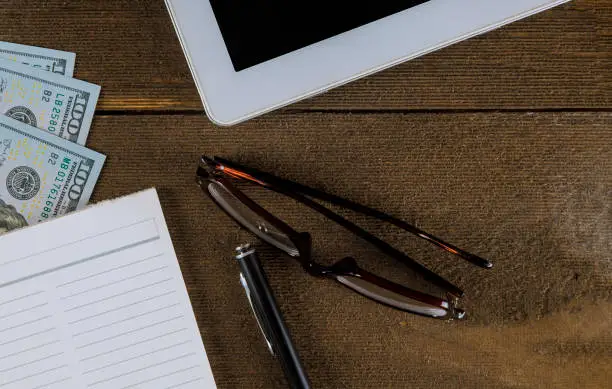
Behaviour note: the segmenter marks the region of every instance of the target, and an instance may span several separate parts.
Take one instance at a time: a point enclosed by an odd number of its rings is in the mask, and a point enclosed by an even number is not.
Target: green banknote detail
[[[84,145],[91,125],[100,91],[99,86],[71,78],[61,76],[9,61],[0,61],[0,113],[75,143]]]
[[[56,137],[8,117],[0,116],[0,234],[14,229],[41,222],[81,208],[87,204],[97,181],[103,164],[105,160],[105,156],[84,147]]]
[[[68,77],[72,77],[74,71],[76,55],[74,53],[12,43],[0,41],[0,59],[10,60],[22,64]]]

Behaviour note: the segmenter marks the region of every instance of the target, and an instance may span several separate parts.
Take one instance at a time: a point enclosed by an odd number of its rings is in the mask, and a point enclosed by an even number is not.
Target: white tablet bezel
[[[330,89],[405,61],[501,26],[568,1],[562,0],[433,0],[369,24],[238,72],[235,71],[210,4],[209,0],[165,0],[208,116],[214,123],[225,126],[232,125]]]

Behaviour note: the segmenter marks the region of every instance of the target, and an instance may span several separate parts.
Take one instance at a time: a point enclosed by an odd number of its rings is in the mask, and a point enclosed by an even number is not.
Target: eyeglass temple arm
[[[480,267],[488,269],[492,268],[493,264],[489,261],[481,257],[463,250],[435,236],[424,231],[413,225],[377,210],[338,196],[334,195],[288,180],[277,177],[268,173],[262,172],[251,168],[245,167],[222,158],[215,157],[214,160],[219,162],[223,165],[248,173],[248,175],[239,177],[273,189],[276,187],[283,189],[283,192],[296,192],[326,201],[334,204],[392,224],[425,240]]]

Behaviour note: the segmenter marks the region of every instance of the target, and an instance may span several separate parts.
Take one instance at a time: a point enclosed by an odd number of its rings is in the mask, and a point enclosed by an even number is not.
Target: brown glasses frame
[[[213,201],[218,202],[207,189],[206,184],[214,182],[224,188],[243,204],[288,237],[299,252],[294,256],[308,273],[315,276],[332,278],[340,282],[341,277],[354,277],[376,286],[432,307],[441,308],[448,313],[441,318],[460,318],[464,316],[464,311],[456,307],[457,300],[465,294],[461,289],[400,251],[326,207],[316,202],[312,198],[328,202],[337,206],[354,211],[393,225],[403,230],[411,233],[477,266],[488,269],[493,266],[491,262],[448,243],[404,221],[377,210],[340,197],[288,180],[218,157],[211,158],[202,156],[197,173],[197,182]],[[252,200],[230,182],[229,178],[243,180],[288,196],[318,212],[370,243],[385,254],[399,261],[424,277],[424,279],[447,292],[447,300],[406,287],[362,269],[353,258],[347,257],[331,266],[324,266],[315,262],[312,257],[311,237],[309,233],[297,231]],[[386,302],[349,285],[350,289],[383,304]],[[413,313],[421,313],[406,309]],[[234,218],[241,225],[240,221]]]

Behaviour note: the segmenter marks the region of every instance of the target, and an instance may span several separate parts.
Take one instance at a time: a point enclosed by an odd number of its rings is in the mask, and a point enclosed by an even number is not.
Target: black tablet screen
[[[366,24],[426,2],[430,0],[381,0],[363,3],[345,0],[311,0],[307,1],[293,0],[209,0],[213,9],[228,51],[236,71],[242,70]]]

